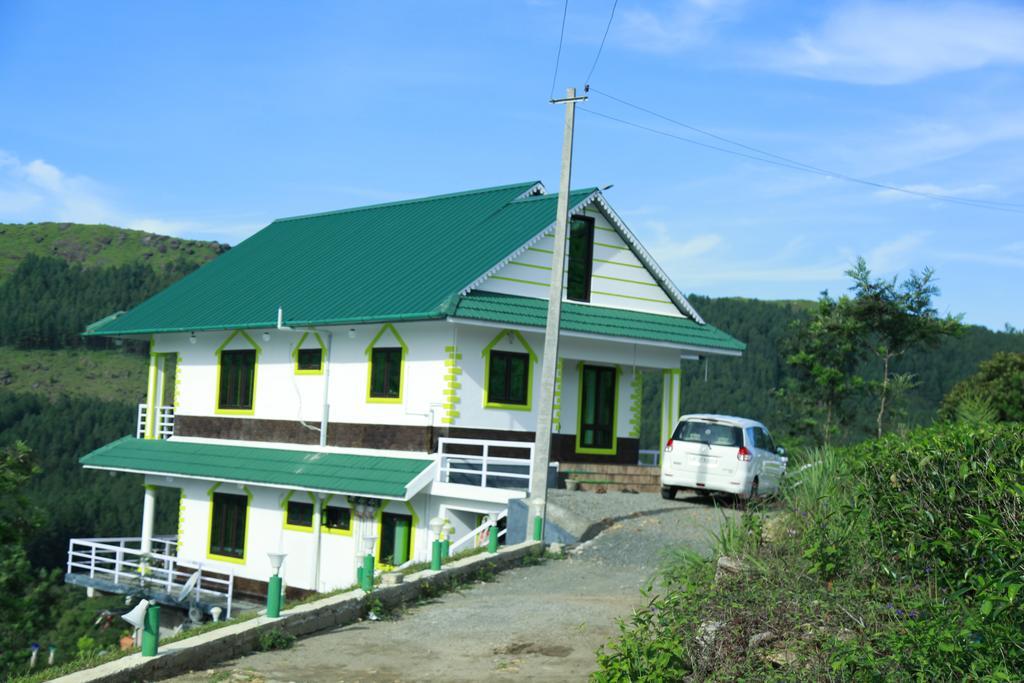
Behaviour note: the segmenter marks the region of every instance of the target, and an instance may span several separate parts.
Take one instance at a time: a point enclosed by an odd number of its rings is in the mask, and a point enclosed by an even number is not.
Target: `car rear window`
[[[742,429],[736,426],[700,421],[686,421],[679,424],[674,434],[673,439],[687,442],[706,443],[713,446],[721,446],[738,447],[743,444]]]

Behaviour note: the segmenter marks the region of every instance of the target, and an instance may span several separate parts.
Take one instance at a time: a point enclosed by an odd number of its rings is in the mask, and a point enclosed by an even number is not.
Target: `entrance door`
[[[382,514],[378,561],[382,565],[395,567],[405,563],[410,559],[410,555],[412,527],[412,516],[405,514],[398,514],[384,511]]]
[[[617,384],[617,371],[615,367],[583,365],[580,374],[581,389],[580,394],[580,419],[577,448],[580,452],[594,452],[615,453],[615,408]]]

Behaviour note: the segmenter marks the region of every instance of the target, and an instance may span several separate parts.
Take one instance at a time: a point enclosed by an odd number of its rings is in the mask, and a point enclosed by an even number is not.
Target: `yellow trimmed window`
[[[244,350],[221,350],[220,355],[220,366],[218,394],[218,408],[222,410],[252,410],[253,405],[255,374],[257,352],[251,348]]]
[[[403,349],[399,347],[372,348],[369,396],[375,399],[386,399],[399,400],[401,393],[401,378]]]
[[[515,405],[524,406],[528,404],[530,357],[527,353],[490,350],[488,369],[489,375],[487,385],[487,403],[497,405]]]
[[[319,348],[310,348],[308,349],[298,349],[297,356],[296,367],[299,372],[311,372],[318,373],[322,371],[323,355],[323,351]]]
[[[289,500],[287,504],[285,523],[286,528],[308,531],[312,531],[314,506],[312,502],[308,502]]]
[[[344,507],[328,505],[323,508],[322,522],[321,523],[323,528],[330,533],[334,533],[347,535],[351,535],[352,531],[352,520],[351,509]]]
[[[247,495],[242,495],[214,492],[212,496],[211,527],[210,531],[209,550],[210,555],[231,558],[242,559],[245,555],[245,539],[248,499]]]

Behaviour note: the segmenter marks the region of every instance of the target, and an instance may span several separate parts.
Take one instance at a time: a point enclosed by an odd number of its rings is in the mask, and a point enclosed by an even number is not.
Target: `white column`
[[[659,464],[664,461],[665,446],[674,431],[675,423],[678,416],[674,414],[676,404],[673,398],[673,393],[677,391],[673,379],[673,374],[671,370],[667,369],[662,371],[662,387],[660,444],[659,445]]]
[[[148,553],[152,552],[152,545],[154,522],[156,498],[156,487],[151,485],[146,484],[144,487],[144,494],[143,517],[141,535],[141,544],[140,548],[142,553]]]

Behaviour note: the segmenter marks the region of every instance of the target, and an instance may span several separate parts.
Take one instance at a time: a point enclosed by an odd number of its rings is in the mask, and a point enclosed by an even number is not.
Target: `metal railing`
[[[136,589],[145,594],[164,593],[171,601],[186,604],[192,601],[190,593],[200,602],[224,606],[226,619],[231,617],[234,582],[233,570],[228,571],[225,578],[205,573],[201,565],[193,566],[180,563],[175,555],[177,543],[176,536],[161,536],[152,538],[152,552],[142,553],[140,537],[125,537],[69,539],[67,573],[118,586],[123,586],[126,592]],[[221,576],[225,572],[215,572]]]
[[[157,406],[156,411],[156,422],[154,426],[154,438],[161,439],[167,439],[174,435],[174,406]],[[146,435],[146,430],[149,419],[149,410],[147,404],[139,404],[138,408],[137,427],[137,438],[144,438]]]
[[[450,544],[450,552],[455,553],[458,548],[474,538],[480,540],[483,532],[489,529],[491,525],[490,519],[486,519],[482,524]],[[497,514],[496,521],[507,518],[507,509]],[[499,538],[504,537],[507,529],[501,529],[499,532]],[[479,543],[472,547],[479,547]],[[486,546],[486,540],[482,543]]]
[[[529,490],[533,463],[533,444],[528,442],[498,441],[442,437],[438,439],[439,466],[437,470],[437,481],[475,486],[508,489]],[[493,448],[522,450],[527,452],[527,458],[494,457],[489,453]],[[446,453],[447,446],[471,447],[480,450],[479,454]]]
[[[656,467],[660,465],[660,450],[639,450],[638,465],[645,466]]]

